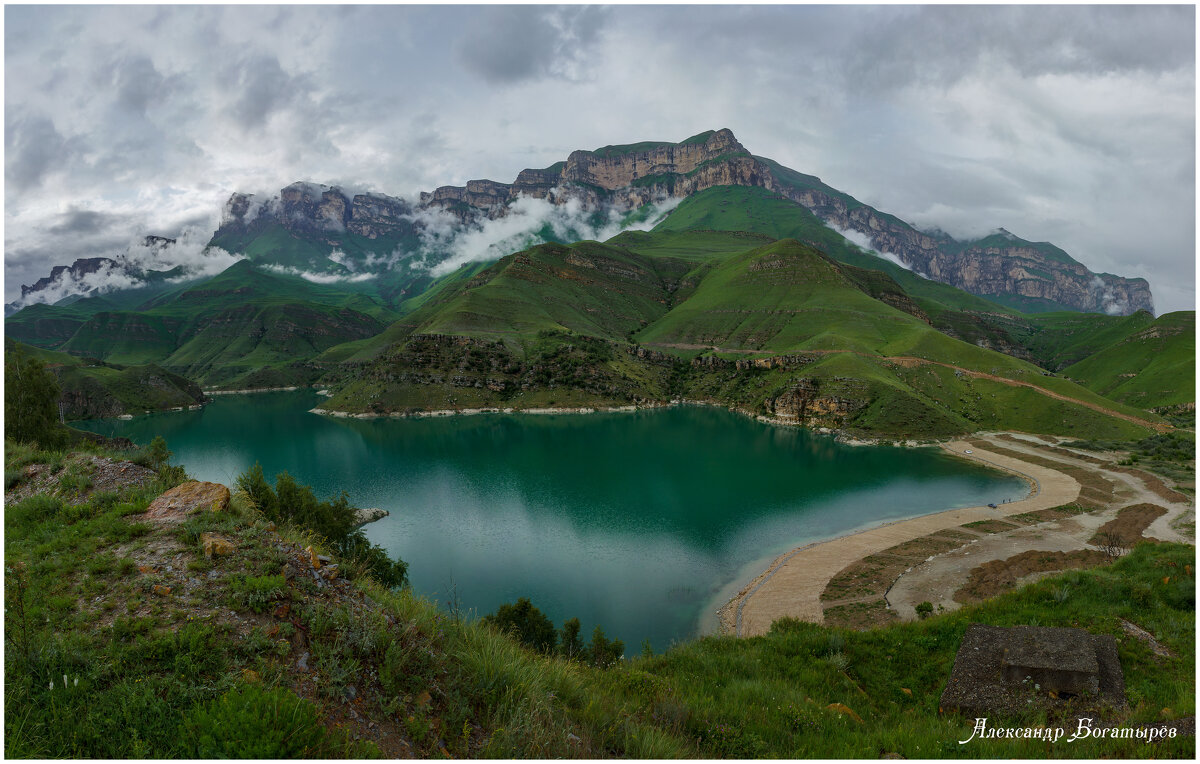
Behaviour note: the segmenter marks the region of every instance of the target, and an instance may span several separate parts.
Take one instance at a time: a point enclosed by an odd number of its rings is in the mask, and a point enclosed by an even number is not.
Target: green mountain
[[[206,385],[230,389],[316,383],[318,379],[339,391],[330,407],[375,412],[480,406],[584,406],[697,397],[778,419],[880,434],[939,434],[1000,427],[1082,434],[1160,425],[1142,409],[1189,395],[1120,384],[1139,370],[1114,370],[1112,379],[1086,365],[1073,376],[1083,387],[1054,375],[1145,330],[1151,314],[1024,313],[1069,304],[1089,310],[1150,304],[1149,292],[1132,280],[1092,273],[1051,243],[1028,242],[1004,230],[970,243],[919,230],[809,176],[748,152],[727,129],[673,143],[650,142],[574,152],[565,162],[521,173],[513,184],[476,181],[423,194],[419,203],[297,182],[268,200],[237,193],[211,243],[246,259],[212,279],[29,306],[6,320],[6,336],[38,346],[116,364],[156,364]],[[430,266],[461,256],[458,237],[470,235],[505,253],[530,240],[563,238],[437,276]],[[530,218],[523,233],[493,240],[493,221],[575,200],[583,212],[570,219]],[[583,231],[647,221],[668,194],[683,200],[650,231],[628,230],[604,242],[573,241]],[[517,205],[523,196],[543,200],[542,208]]]
[[[583,212],[569,225],[547,219],[525,219],[528,230],[501,255],[545,240],[566,243],[584,238],[614,211],[637,212],[668,196],[686,200],[671,216],[673,229],[757,230],[779,238],[791,237],[817,245],[846,246],[830,226],[864,241],[915,271],[1019,311],[1073,310],[1132,312],[1153,307],[1147,282],[1091,272],[1052,243],[1027,241],[1002,229],[982,239],[960,242],[945,234],[920,231],[896,217],[869,206],[813,177],[749,153],[728,130],[709,130],[678,143],[652,141],[574,152],[564,161],[543,169],[524,169],[511,184],[477,179],[460,186],[442,186],[413,203],[377,194],[348,195],[337,188],[295,182],[268,200],[237,193],[228,201],[226,217],[210,243],[260,262],[344,275],[368,272],[377,274],[380,294],[393,305],[419,294],[431,283],[417,263],[434,265],[454,255],[457,238],[488,231],[496,219],[529,212],[517,200],[534,198],[556,205],[579,203]],[[799,207],[809,215],[801,221],[791,207]],[[691,203],[712,191],[718,197]]]

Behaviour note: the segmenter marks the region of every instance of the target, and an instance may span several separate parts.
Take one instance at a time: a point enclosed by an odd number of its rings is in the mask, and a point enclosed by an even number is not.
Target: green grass
[[[161,292],[140,310],[102,310],[87,317],[60,347],[66,354],[99,358],[111,365],[156,365],[210,386],[265,385],[282,382],[308,384],[313,373],[296,365],[340,342],[375,335],[398,315],[375,297],[356,291],[312,283],[298,277],[262,271],[248,261],[240,261],[214,278]],[[49,310],[79,313],[78,304]],[[5,324],[19,330],[21,322]]]
[[[774,239],[792,238],[822,251],[840,262],[886,273],[915,299],[932,302],[944,309],[967,310],[990,312],[1011,312],[994,302],[942,283],[925,279],[898,265],[861,249],[824,224],[814,213],[796,203],[758,187],[720,186],[689,196],[654,230],[654,234],[692,232],[699,240],[714,230],[731,235],[757,234]],[[663,245],[651,240],[648,244],[662,250]]]

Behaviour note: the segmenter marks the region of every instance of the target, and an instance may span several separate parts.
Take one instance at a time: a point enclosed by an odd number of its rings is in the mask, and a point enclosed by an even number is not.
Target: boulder
[[[200,538],[203,546],[205,556],[210,559],[217,557],[230,555],[236,549],[236,544],[231,540],[214,533],[203,533]]]
[[[379,508],[360,508],[355,510],[355,528],[360,527],[388,516],[390,513],[386,510]]]
[[[183,521],[190,515],[200,511],[222,511],[228,508],[230,497],[230,490],[222,484],[208,482],[188,481],[165,492],[152,502],[144,515],[144,519],[164,523],[174,523]]]

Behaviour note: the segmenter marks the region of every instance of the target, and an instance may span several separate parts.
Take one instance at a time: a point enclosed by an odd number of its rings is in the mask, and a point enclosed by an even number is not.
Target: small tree
[[[929,617],[933,611],[933,607],[932,603],[928,601],[924,601],[915,606],[915,611],[919,618],[923,620]]]
[[[622,640],[608,640],[602,628],[598,624],[594,629],[591,643],[588,650],[590,662],[597,667],[606,668],[620,661],[624,654],[624,645]]]
[[[41,361],[28,355],[19,345],[14,345],[5,353],[5,437],[20,442],[32,443],[45,450],[60,448],[67,442],[67,430],[58,422],[58,405],[61,389],[54,375],[46,369]]]
[[[560,651],[563,656],[569,659],[579,659],[585,654],[586,649],[580,637],[581,625],[579,618],[572,618],[564,622],[560,635]]]
[[[150,460],[153,469],[160,470],[165,466],[169,464],[169,461],[173,454],[168,448],[166,440],[160,435],[157,435],[146,448],[146,456]]]
[[[552,622],[526,598],[519,598],[516,604],[502,604],[495,613],[485,616],[482,620],[503,632],[511,634],[526,646],[544,653],[553,652],[557,642],[557,634]]]

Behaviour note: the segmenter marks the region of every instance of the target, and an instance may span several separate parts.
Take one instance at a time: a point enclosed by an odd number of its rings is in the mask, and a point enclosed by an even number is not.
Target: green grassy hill
[[[1048,742],[1019,738],[976,740],[965,746],[975,720],[941,710],[938,703],[968,624],[1070,626],[1116,637],[1129,706],[1103,713],[1102,722],[1126,728],[1186,719],[1195,713],[1194,572],[1194,547],[1145,542],[1111,565],[1053,576],[988,601],[918,621],[858,632],[783,619],[761,638],[708,637],[677,645],[662,654],[601,663],[531,650],[478,620],[442,610],[406,589],[389,591],[351,569],[332,582],[314,577],[305,546],[327,551],[304,527],[270,523],[243,494],[235,493],[228,511],[199,513],[179,525],[161,526],[140,517],[152,499],[181,480],[177,467],[138,474],[129,466],[111,491],[92,490],[108,473],[100,456],[148,463],[144,454],[44,453],[6,442],[5,581],[5,756],[12,758],[675,758],[1162,758],[1194,758],[1195,737],[1182,735],[1152,744],[1129,738]],[[1034,713],[989,717],[994,728],[1073,724]],[[1139,625],[1169,651],[1164,657],[1122,629],[1123,621]],[[206,558],[203,537],[213,532],[228,543],[228,553]]]
[[[1123,324],[1122,329],[1138,328],[1078,362],[1066,367],[1062,373],[1086,387],[1111,399],[1146,409],[1195,401],[1195,311],[1181,311],[1163,315],[1147,324],[1146,317],[1130,326]]]

